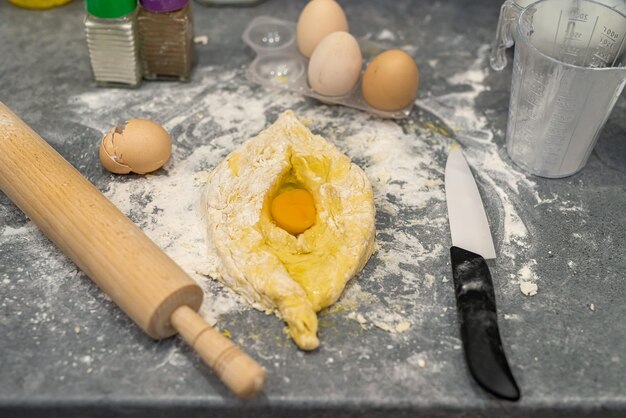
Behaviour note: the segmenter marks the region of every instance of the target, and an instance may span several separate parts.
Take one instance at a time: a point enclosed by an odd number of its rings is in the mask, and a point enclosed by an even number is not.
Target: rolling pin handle
[[[207,365],[212,368],[220,379],[237,395],[243,398],[251,398],[261,391],[265,382],[265,370],[231,341],[213,328],[196,312],[188,306],[184,305],[174,311],[171,317],[172,326],[179,332],[184,341],[195,350]]]

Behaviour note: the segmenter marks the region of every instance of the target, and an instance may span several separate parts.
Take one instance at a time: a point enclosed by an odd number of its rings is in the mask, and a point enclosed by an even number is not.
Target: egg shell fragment
[[[339,4],[332,0],[313,0],[306,5],[299,16],[296,29],[296,40],[299,51],[307,58],[311,56],[316,47],[324,37],[331,33],[339,31],[348,32],[349,28],[348,22],[345,13]]]
[[[113,128],[105,135],[100,144],[99,155],[100,161],[104,168],[113,173],[118,174],[127,174],[131,172],[131,168],[126,165],[119,163],[115,155],[114,147],[113,142],[113,137],[116,128]]]
[[[362,94],[367,103],[376,108],[383,110],[397,110],[409,106],[415,99],[419,85],[419,73],[418,68],[413,58],[403,51],[399,50],[388,50],[375,57],[368,65],[363,75],[362,86]]]
[[[346,32],[335,32],[326,36],[318,45],[312,55],[308,67],[308,79],[310,87],[319,94],[330,96],[340,96],[348,94],[358,82],[362,66],[362,56],[358,43],[354,37]]]
[[[171,139],[169,133],[157,123],[144,119],[131,119],[122,127],[114,127],[106,134],[102,140],[99,153],[102,165],[108,170],[117,174],[126,174],[130,172],[141,174],[152,172],[162,167],[167,161],[171,154]]]

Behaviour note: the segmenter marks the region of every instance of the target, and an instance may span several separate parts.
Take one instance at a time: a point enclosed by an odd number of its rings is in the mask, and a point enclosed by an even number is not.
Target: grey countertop
[[[253,401],[238,401],[179,339],[156,342],[144,334],[27,220],[3,193],[0,199],[0,416],[156,416],[361,417],[626,416],[626,250],[626,102],[620,98],[585,169],[560,181],[527,176],[510,163],[504,147],[511,69],[496,73],[487,68],[488,47],[494,34],[500,5],[498,1],[342,1],[354,34],[401,47],[413,55],[421,68],[419,107],[402,122],[384,121],[355,110],[325,105],[285,92],[268,90],[245,80],[245,67],[255,55],[239,38],[248,21],[260,14],[295,20],[304,2],[271,0],[250,8],[208,8],[194,4],[196,35],[208,35],[208,45],[196,45],[198,58],[191,83],[145,83],[137,90],[96,88],[92,83],[82,26],[83,2],[48,11],[25,11],[0,1],[0,98],[184,266],[190,268],[182,241],[195,226],[184,216],[180,228],[168,229],[177,215],[176,198],[162,195],[180,187],[193,193],[197,185],[184,186],[194,174],[204,173],[237,144],[261,130],[289,107],[311,123],[311,129],[334,142],[367,172],[375,188],[378,251],[336,307],[320,314],[321,349],[303,354],[284,336],[282,321],[249,308],[209,279],[202,282],[219,328],[226,331],[269,371],[265,392]],[[446,151],[453,137],[461,143],[478,178],[500,257],[493,268],[501,331],[506,351],[523,394],[518,404],[497,400],[480,390],[468,374],[460,345],[447,249],[450,245],[442,181]],[[114,176],[104,171],[97,160],[97,145],[105,129],[129,117],[154,118],[171,130],[175,146],[173,160],[153,176]],[[529,297],[520,291],[522,281],[538,285],[538,294]],[[406,321],[410,329],[388,332]],[[373,153],[381,144],[398,146]]]

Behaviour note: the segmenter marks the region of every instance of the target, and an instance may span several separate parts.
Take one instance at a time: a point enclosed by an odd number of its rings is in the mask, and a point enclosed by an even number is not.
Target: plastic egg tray
[[[380,110],[369,105],[364,99],[361,92],[361,82],[363,71],[370,60],[386,49],[379,45],[366,39],[357,39],[362,53],[364,65],[360,78],[350,93],[342,96],[327,96],[316,93],[308,86],[307,75],[308,59],[299,52],[296,43],[296,24],[292,22],[278,19],[268,16],[259,16],[252,20],[243,33],[242,38],[257,54],[247,70],[247,76],[250,81],[272,88],[283,89],[314,98],[325,103],[336,104],[363,110],[381,117],[399,119],[409,117],[413,104],[400,110],[390,111]]]

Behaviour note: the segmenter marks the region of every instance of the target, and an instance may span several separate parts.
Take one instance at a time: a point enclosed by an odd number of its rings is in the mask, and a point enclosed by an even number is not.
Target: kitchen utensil
[[[132,222],[125,216],[57,152],[4,105],[0,102],[0,188],[30,219],[140,326],[151,338],[160,339],[180,333],[182,337],[216,373],[225,384],[239,396],[250,397],[260,391],[264,383],[264,370],[229,340],[211,327],[196,312],[202,301],[203,293],[200,287]]]
[[[414,103],[402,109],[393,111],[387,111],[374,108],[365,101],[361,92],[361,80],[358,81],[352,91],[343,96],[327,96],[319,94],[309,87],[307,79],[307,68],[309,60],[300,53],[296,45],[296,23],[265,16],[258,16],[249,23],[242,36],[244,42],[252,48],[257,55],[248,68],[246,74],[250,81],[272,88],[279,88],[317,99],[325,103],[337,104],[366,111],[381,117],[399,119],[406,118],[410,113]],[[359,38],[358,41],[365,65],[378,54],[384,51],[382,47],[366,39]]]
[[[495,38],[492,47],[490,57],[490,64],[493,70],[500,71],[505,68],[507,64],[506,49],[514,46],[517,29],[517,22],[523,9],[537,0],[506,0],[501,7]],[[626,0],[599,0],[598,2],[606,5],[623,13],[626,9]],[[556,23],[557,14],[556,13],[552,17]]]
[[[507,361],[499,333],[493,284],[488,266],[485,260],[496,258],[495,250],[488,223],[480,195],[471,171],[462,153],[458,147],[449,152],[445,172],[445,188],[450,227],[453,245],[450,250],[455,292],[463,345],[467,364],[474,379],[487,391],[498,397],[514,401],[520,399],[520,392]]]
[[[506,141],[507,152],[515,163],[532,174],[553,178],[569,176],[584,167],[601,130],[626,82],[625,51],[626,15],[592,0],[542,0],[527,7],[520,15],[517,31]]]

